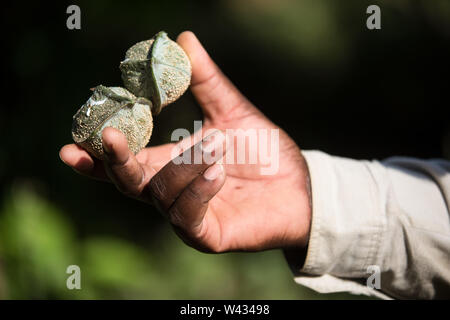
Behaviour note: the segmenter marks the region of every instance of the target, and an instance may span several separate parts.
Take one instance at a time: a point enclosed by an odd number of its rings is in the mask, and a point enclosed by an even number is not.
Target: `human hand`
[[[79,146],[70,143],[59,150],[62,161],[79,173],[94,178],[112,182],[125,195],[151,203],[155,203],[165,214],[177,233],[188,245],[205,252],[254,251],[275,248],[304,248],[308,243],[311,215],[309,176],[307,166],[299,148],[287,134],[268,119],[240,93],[214,63],[192,32],[183,32],[177,39],[178,44],[187,52],[192,65],[191,89],[204,113],[203,132],[214,128],[224,133],[228,129],[257,129],[279,130],[279,162],[278,171],[271,175],[262,175],[260,169],[263,163],[243,164],[221,163],[177,164],[172,160],[174,143],[143,149],[135,156],[128,148],[125,136],[118,130],[107,128],[103,131],[103,144],[108,160],[102,161],[95,159]],[[193,155],[197,152],[206,152],[206,148],[192,148],[185,151]],[[234,154],[240,152],[236,143],[233,147]]]

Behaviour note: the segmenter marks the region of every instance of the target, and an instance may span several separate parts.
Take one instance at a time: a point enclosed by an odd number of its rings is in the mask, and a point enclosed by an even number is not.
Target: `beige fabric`
[[[409,158],[391,158],[382,162],[374,161],[360,161],[330,156],[318,151],[304,151],[311,177],[313,205],[311,232],[306,259],[302,270],[294,270],[296,282],[322,293],[328,293],[345,291],[357,294],[373,295],[382,298],[426,298],[450,298],[450,220],[449,216],[450,196],[450,162],[442,160],[421,160]],[[369,266],[378,266],[380,270],[380,290],[371,289],[366,284]]]

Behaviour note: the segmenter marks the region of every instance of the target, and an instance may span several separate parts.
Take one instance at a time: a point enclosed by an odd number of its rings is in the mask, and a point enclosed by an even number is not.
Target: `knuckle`
[[[189,185],[185,190],[185,198],[186,196],[187,200],[194,201],[201,201],[202,197],[202,194],[200,190],[192,185]]]
[[[217,69],[216,69],[208,76],[209,77],[205,79],[203,84],[206,86],[212,91],[216,90],[219,86],[223,85],[223,78],[221,75],[221,71]]]
[[[175,205],[170,208],[168,213],[169,219],[170,222],[175,225],[181,227],[183,227],[183,216],[181,212],[180,211],[179,207]]]
[[[107,160],[111,166],[112,167],[113,167],[116,169],[121,169],[127,166],[131,159],[130,154],[128,154],[125,156],[120,156],[116,154],[112,153],[105,153]]]
[[[150,181],[150,189],[153,197],[160,201],[163,199],[167,189],[166,185],[160,175],[156,174]]]

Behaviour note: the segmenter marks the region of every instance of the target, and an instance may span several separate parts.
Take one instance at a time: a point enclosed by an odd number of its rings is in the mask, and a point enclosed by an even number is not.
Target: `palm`
[[[275,247],[285,240],[293,240],[279,238],[280,234],[278,224],[284,226],[289,225],[289,221],[283,221],[286,216],[286,210],[291,210],[294,215],[296,209],[300,216],[300,209],[290,206],[291,199],[301,193],[300,177],[295,177],[292,173],[299,172],[298,168],[301,156],[300,151],[293,141],[282,131],[280,138],[279,171],[274,175],[262,175],[254,167],[260,165],[243,165],[225,164],[225,170],[227,174],[226,182],[220,191],[210,202],[207,214],[217,219],[211,219],[208,237],[215,241],[222,241],[221,245],[230,250],[236,249],[257,250],[262,248]],[[271,129],[276,127],[261,115],[257,114],[246,118],[228,123],[228,128],[266,128]],[[291,188],[298,184],[298,189]],[[288,220],[293,221],[291,215]]]
[[[257,250],[264,248],[276,247],[282,243],[298,241],[295,237],[288,236],[291,232],[280,233],[280,228],[288,226],[294,230],[302,230],[301,226],[292,224],[292,220],[301,222],[305,220],[303,206],[294,206],[293,198],[299,198],[304,192],[304,184],[300,183],[305,178],[301,176],[302,157],[298,147],[284,131],[280,130],[279,159],[279,170],[273,175],[261,175],[259,169],[261,164],[224,164],[227,177],[226,183],[210,202],[204,220],[204,225],[201,240],[206,247],[219,247],[225,250]],[[205,119],[204,131],[211,129],[218,129],[224,131],[228,129],[279,129],[253,106],[250,113],[243,110],[237,110],[238,117],[229,119]],[[150,160],[155,153],[154,147],[144,150],[146,161]],[[171,159],[167,150],[165,159],[160,159],[158,167]],[[234,155],[238,152],[235,143]],[[173,145],[167,145],[168,149],[173,147]],[[240,115],[245,113],[245,117]]]

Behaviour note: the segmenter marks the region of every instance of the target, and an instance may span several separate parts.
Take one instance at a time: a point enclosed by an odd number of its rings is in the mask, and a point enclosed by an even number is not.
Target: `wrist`
[[[312,215],[312,191],[310,175],[307,163],[305,159],[302,154],[301,159],[301,165],[303,192],[304,196],[303,197],[303,202],[304,212],[302,216],[302,223],[303,229],[301,234],[299,238],[298,245],[299,248],[306,248],[308,244],[310,235]]]
[[[302,250],[306,248],[308,244],[310,235],[312,215],[312,197],[310,176],[306,161],[303,156],[301,156],[298,163],[299,173],[295,174],[296,185],[300,186],[297,195],[292,199],[290,219],[289,219],[285,235],[289,235],[284,239],[286,240],[282,248],[286,250],[295,251]]]
[[[282,251],[286,259],[289,263],[291,267],[297,270],[301,270],[305,262],[307,254],[311,228],[312,212],[312,191],[310,175],[307,163],[304,157],[301,155],[300,167],[301,167],[304,198],[306,198],[306,201],[304,201],[303,226],[303,230],[298,238],[295,244],[290,246],[286,246]]]

